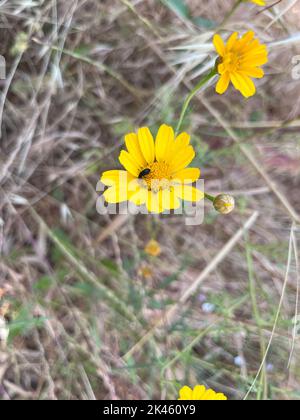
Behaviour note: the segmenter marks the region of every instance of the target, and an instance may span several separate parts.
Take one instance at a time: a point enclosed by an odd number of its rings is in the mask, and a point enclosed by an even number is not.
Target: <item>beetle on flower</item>
[[[145,204],[150,213],[160,213],[166,210],[178,209],[181,204],[181,200],[193,202],[197,202],[204,198],[204,193],[191,185],[200,178],[200,168],[186,168],[191,163],[195,156],[194,148],[190,143],[190,137],[186,132],[176,136],[172,127],[163,124],[159,129],[155,141],[148,127],[140,128],[137,133],[130,133],[125,136],[126,151],[122,150],[118,159],[126,170],[113,170],[102,173],[101,182],[109,188],[103,193],[105,200],[109,203],[117,203],[129,201],[139,206]]]

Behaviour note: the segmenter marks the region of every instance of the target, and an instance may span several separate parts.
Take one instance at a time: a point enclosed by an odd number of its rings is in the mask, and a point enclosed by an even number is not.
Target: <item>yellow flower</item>
[[[227,400],[227,397],[222,393],[217,393],[214,391],[210,389],[206,389],[205,386],[201,385],[196,385],[193,390],[190,387],[186,386],[180,389],[179,394],[180,398],[177,399],[180,400]]]
[[[253,31],[249,31],[239,39],[238,33],[236,32],[231,35],[226,45],[224,43],[220,35],[215,35],[213,41],[216,49],[219,55],[219,59],[217,61],[217,68],[220,78],[217,84],[216,89],[217,93],[222,94],[226,91],[231,81],[235,88],[239,91],[247,98],[253,96],[257,90],[251,78],[262,78],[264,75],[264,71],[259,67],[268,62],[268,52],[266,46],[262,44],[256,39]]]
[[[148,280],[152,278],[153,277],[153,273],[152,269],[148,266],[147,265],[143,265],[139,268],[138,273],[139,275],[144,278]]]
[[[187,201],[196,202],[204,198],[204,194],[196,188],[190,185],[200,177],[200,169],[187,167],[195,157],[195,152],[190,143],[190,137],[187,133],[183,133],[176,137],[172,128],[166,125],[162,125],[159,130],[155,142],[148,127],[140,128],[137,133],[131,133],[125,136],[126,151],[122,149],[119,159],[125,170],[114,170],[103,173],[101,180],[103,184],[109,187],[103,194],[105,199],[108,203],[118,203],[126,201],[132,202],[136,205],[145,205],[150,213],[160,213],[166,210],[178,209],[181,204],[180,199]]]
[[[147,244],[144,250],[149,255],[155,257],[159,256],[161,252],[161,249],[159,243],[155,240],[151,239]]]
[[[260,6],[265,6],[266,4],[267,3],[263,0],[248,0],[251,2]]]

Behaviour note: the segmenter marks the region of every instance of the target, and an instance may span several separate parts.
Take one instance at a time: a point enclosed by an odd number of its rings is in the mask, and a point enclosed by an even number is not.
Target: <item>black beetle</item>
[[[142,171],[140,173],[138,177],[140,179],[141,179],[149,174],[151,171],[149,168],[147,168]]]

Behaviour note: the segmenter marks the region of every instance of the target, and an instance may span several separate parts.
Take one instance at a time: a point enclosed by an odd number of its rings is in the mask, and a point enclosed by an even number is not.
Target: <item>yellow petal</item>
[[[216,394],[216,392],[210,389],[208,389],[204,394],[202,397],[202,400],[215,400]]]
[[[116,184],[119,184],[124,182],[127,183],[128,173],[127,171],[119,170],[111,170],[103,173],[100,180],[103,184],[107,186],[112,186]]]
[[[178,150],[189,145],[190,141],[190,135],[184,132],[182,133],[176,137],[174,144],[174,151]]]
[[[239,41],[239,48],[244,48],[246,44],[250,43],[253,39],[255,35],[256,34],[252,31],[249,31],[245,33]]]
[[[132,155],[125,151],[121,151],[119,158],[120,163],[122,164],[125,169],[133,175],[133,176],[138,177],[138,176],[140,172],[140,168],[138,164],[134,159],[132,156]]]
[[[155,158],[155,149],[154,140],[149,128],[145,127],[138,129],[138,137],[142,153],[147,163],[147,164],[151,164],[154,162]]]
[[[231,80],[235,88],[240,91],[243,95],[243,96],[247,98],[252,96],[255,94],[256,90],[255,86],[253,82],[250,78],[239,73],[234,73],[232,74],[231,75]]]
[[[225,46],[223,40],[220,35],[216,34],[213,39],[213,43],[218,54],[222,57],[224,56],[226,51]]]
[[[166,125],[162,125],[159,130],[156,139],[155,146],[156,160],[159,162],[163,161],[165,162],[169,162],[172,156],[171,154],[173,145],[174,143],[174,131],[172,127]]]
[[[148,189],[144,188],[140,188],[138,189],[130,195],[129,201],[133,202],[135,205],[139,206],[145,204],[147,200],[148,194]]]
[[[216,86],[216,92],[219,94],[223,94],[228,88],[230,80],[230,76],[229,72],[225,72],[227,73],[222,74]]]
[[[130,194],[133,194],[140,190],[141,188],[145,188],[146,185],[143,184],[143,181],[131,176],[131,177],[128,178],[128,183],[127,187]]]
[[[227,71],[227,68],[224,63],[222,63],[218,65],[218,72],[221,76],[222,75]]]
[[[115,204],[116,203],[120,203],[128,200],[128,193],[127,188],[121,188],[113,186],[114,187],[109,187],[103,194],[104,197],[107,203],[111,203]]]
[[[181,388],[179,392],[179,396],[180,396],[179,400],[191,400],[192,398],[192,389],[187,386],[185,386]]]
[[[260,6],[265,6],[266,4],[265,0],[250,0],[251,2],[256,4]]]
[[[228,398],[222,393],[217,393],[215,397],[217,401],[218,400],[228,400]]]
[[[154,192],[148,191],[146,205],[147,208],[150,213],[155,213],[157,214],[162,212],[163,211],[162,202],[162,192],[160,191],[156,193]]]
[[[243,44],[241,39],[239,42],[242,43],[239,45],[238,52],[239,55],[244,58],[258,53],[264,53],[266,52],[266,48],[264,45],[260,44],[259,40],[255,39],[249,43]]]
[[[137,134],[133,133],[130,133],[125,136],[125,142],[128,152],[137,163],[139,165],[141,169],[145,167],[146,163],[146,160],[145,160],[140,147]]]
[[[166,189],[164,190],[163,190],[161,195],[162,201],[162,206],[163,210],[172,210],[177,209],[181,206],[181,202],[180,201],[175,194],[173,189],[170,190]]]
[[[244,51],[243,56],[240,61],[240,66],[260,66],[267,63],[268,61],[268,51],[266,46],[261,44],[256,40],[252,42],[251,46],[246,46]]]
[[[246,67],[250,67],[248,66],[254,67],[261,66],[267,63],[268,61],[268,55],[265,53],[259,53],[261,54],[251,56],[251,54],[248,58],[248,55],[245,59],[241,60],[241,68]]]
[[[197,202],[204,198],[204,193],[197,189],[197,188],[187,185],[177,185],[179,186],[174,186],[174,189],[175,195],[185,201]]]
[[[188,147],[183,148],[176,152],[175,156],[173,158],[170,163],[170,168],[172,173],[177,172],[178,172],[182,169],[188,166],[194,158],[195,156],[195,152],[192,146],[188,146]]]
[[[200,175],[200,169],[198,168],[185,168],[180,171],[176,172],[173,176],[173,183],[188,183],[186,184],[192,183],[199,179]]]
[[[267,49],[266,45],[259,43],[261,42],[257,39],[253,39],[252,41],[244,46],[243,50],[247,55],[257,53],[263,53],[261,52],[267,53]]]
[[[238,37],[238,32],[234,32],[230,37],[227,42],[226,46],[226,50],[229,51],[232,49],[236,42]]]
[[[264,72],[262,69],[255,67],[243,67],[243,71],[242,69],[241,73],[242,74],[249,77],[257,78],[261,78],[264,76]]]
[[[198,386],[195,386],[193,391],[192,398],[194,400],[201,400],[206,390],[205,386],[201,385],[196,385]]]

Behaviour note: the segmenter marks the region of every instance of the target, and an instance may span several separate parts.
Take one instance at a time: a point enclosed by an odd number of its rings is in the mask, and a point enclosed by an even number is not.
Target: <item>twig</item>
[[[102,242],[110,236],[120,228],[128,221],[129,215],[118,215],[100,234],[94,243],[98,244]]]

